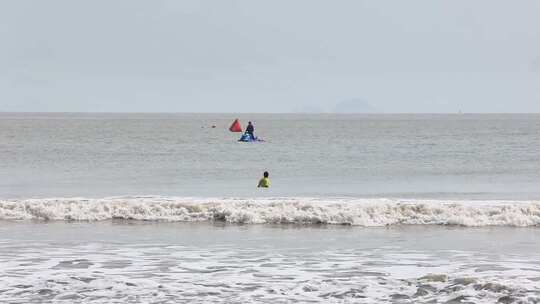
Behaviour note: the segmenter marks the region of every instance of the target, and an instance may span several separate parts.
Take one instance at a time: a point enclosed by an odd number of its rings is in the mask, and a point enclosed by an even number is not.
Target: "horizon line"
[[[247,114],[271,114],[275,115],[286,114],[322,115],[472,115],[483,115],[481,114],[490,115],[515,115],[540,114],[540,112],[293,112],[295,111],[287,112],[192,112],[170,111],[172,112],[154,111],[143,112],[137,111],[4,111],[0,110],[0,114],[225,114],[229,115],[236,114],[242,115]]]

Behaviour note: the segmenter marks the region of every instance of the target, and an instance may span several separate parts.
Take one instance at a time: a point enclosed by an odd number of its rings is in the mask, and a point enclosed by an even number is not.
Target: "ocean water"
[[[244,124],[250,119],[255,123],[257,135],[267,142],[255,144],[237,143],[238,134],[228,132],[227,128],[236,116],[221,114],[202,115],[190,114],[165,115],[136,114],[0,114],[0,196],[12,198],[81,196],[97,198],[116,195],[219,196],[317,196],[466,198],[523,199],[540,197],[540,115],[249,115],[238,116]],[[266,192],[256,191],[254,187],[265,169],[270,172],[273,187]]]
[[[540,124],[540,115],[341,115],[239,114],[242,123],[252,120],[263,143],[241,143],[226,129],[236,116],[223,114],[27,114],[0,113],[0,302],[17,303],[460,303],[540,303]],[[266,189],[256,189],[257,180],[268,169],[273,187]]]

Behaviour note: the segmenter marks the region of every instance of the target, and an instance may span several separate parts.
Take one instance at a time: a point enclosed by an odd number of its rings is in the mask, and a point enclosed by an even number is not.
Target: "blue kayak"
[[[251,135],[247,134],[243,134],[239,140],[237,141],[242,142],[262,142],[265,141],[256,137],[252,137]]]

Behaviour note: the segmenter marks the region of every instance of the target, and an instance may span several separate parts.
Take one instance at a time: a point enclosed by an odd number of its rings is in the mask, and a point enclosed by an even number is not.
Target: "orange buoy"
[[[232,124],[229,129],[232,132],[242,132],[242,129],[240,123],[238,119],[235,119],[235,120]]]

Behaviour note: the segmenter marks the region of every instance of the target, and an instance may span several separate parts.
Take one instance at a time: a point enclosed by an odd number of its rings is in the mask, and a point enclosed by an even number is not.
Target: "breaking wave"
[[[116,219],[158,221],[181,221],[185,222],[218,221],[247,224],[328,224],[366,226],[411,225],[449,225],[472,226],[514,226],[519,227],[540,226],[540,201],[468,201],[391,199],[305,198],[182,198],[171,197],[116,197],[99,199],[69,198],[12,200],[0,200],[0,220],[56,220],[79,221],[98,221]]]

